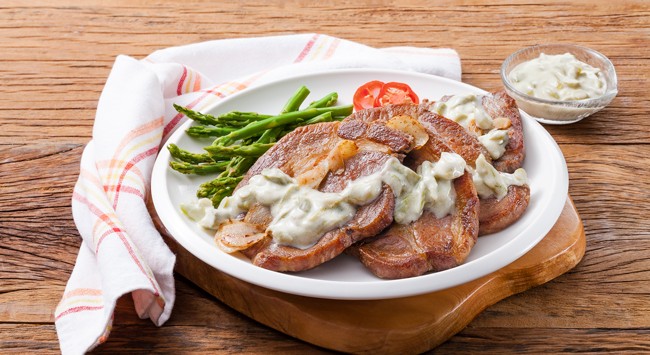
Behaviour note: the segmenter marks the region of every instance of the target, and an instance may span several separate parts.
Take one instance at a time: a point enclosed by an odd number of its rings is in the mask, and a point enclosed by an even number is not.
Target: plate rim
[[[522,238],[514,238],[489,254],[451,269],[409,278],[393,280],[378,279],[373,281],[338,281],[306,278],[298,275],[278,272],[254,266],[259,276],[242,274],[226,262],[215,262],[206,249],[192,243],[184,237],[178,224],[172,222],[180,217],[180,212],[175,213],[176,218],[166,218],[169,214],[163,200],[171,202],[166,183],[166,171],[170,157],[167,149],[161,149],[155,161],[151,178],[151,195],[154,208],[161,222],[172,238],[182,247],[205,263],[216,269],[240,280],[277,291],[308,297],[347,300],[369,300],[399,298],[437,291],[464,284],[485,276],[506,266],[521,257],[541,241],[559,218],[568,196],[568,170],[563,154],[554,139],[538,122],[522,117],[527,130],[531,128],[551,143],[550,148],[560,160],[558,166],[562,175],[558,180],[560,184],[559,190],[563,191],[562,196],[552,199],[550,203],[551,211],[546,219],[553,221],[544,224],[538,237],[524,246],[516,249],[516,255],[500,260],[494,256],[490,257],[489,272],[484,272],[477,276],[464,277],[462,282],[444,282],[432,287],[425,282],[437,275],[444,274],[479,260],[491,254],[498,254],[508,243],[512,247],[523,243]],[[442,77],[418,72],[370,68],[322,70],[310,73],[287,76],[277,80],[272,80],[252,86],[201,109],[205,112],[209,112],[222,105],[243,95],[249,95],[253,92],[301,78],[305,79],[323,76],[360,73],[367,74],[409,76],[432,81],[437,81],[467,88],[469,92],[485,94],[489,92],[465,83]],[[191,119],[176,127],[166,142],[161,142],[161,147],[165,146],[177,136],[183,134],[184,128],[192,124]],[[281,282],[274,284],[259,281],[268,278]],[[531,227],[526,225],[519,235],[530,231]],[[298,277],[300,281],[300,288],[293,285]],[[420,285],[412,286],[415,280],[423,280]],[[344,287],[345,293],[333,291]],[[164,190],[164,194],[154,192],[160,189]],[[404,290],[404,285],[409,285],[408,292]]]

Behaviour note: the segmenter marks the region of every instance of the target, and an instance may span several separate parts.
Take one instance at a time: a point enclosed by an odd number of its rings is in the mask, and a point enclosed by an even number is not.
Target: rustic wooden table
[[[478,0],[425,5],[418,1],[326,2],[297,1],[272,3],[263,1],[219,2],[117,0],[108,5],[101,1],[74,2],[5,0],[0,7],[0,292],[0,349],[18,352],[60,351],[52,317],[74,263],[81,242],[71,216],[70,202],[83,146],[89,141],[98,97],[117,54],[126,54],[141,58],[156,49],[206,40],[302,32],[320,32],[378,47],[400,45],[456,48],[463,61],[463,81],[490,90],[500,88],[499,67],[505,57],[520,47],[543,42],[569,42],[589,46],[607,55],[615,64],[619,79],[619,95],[608,108],[582,122],[567,126],[546,126],[561,147],[570,171],[570,193],[583,219],[587,236],[587,251],[581,263],[570,272],[550,282],[489,307],[465,329],[435,350],[441,353],[488,351],[494,353],[512,352],[609,351],[650,352],[650,247],[649,190],[650,123],[649,114],[650,3],[642,1],[568,1],[550,4],[506,1],[491,7]],[[171,319],[160,329],[136,317],[129,296],[119,302],[111,337],[97,352],[200,351],[283,353],[322,352],[326,351],[289,337],[241,316],[181,277],[177,278],[177,301]]]

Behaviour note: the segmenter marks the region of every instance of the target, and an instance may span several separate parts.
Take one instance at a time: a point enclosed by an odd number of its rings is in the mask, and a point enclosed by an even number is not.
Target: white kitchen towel
[[[167,138],[186,118],[174,110],[173,102],[199,111],[229,95],[247,88],[291,75],[340,68],[380,68],[415,71],[460,80],[461,71],[459,55],[452,49],[404,47],[377,48],[321,34],[299,34],[282,36],[218,40],[159,50],[141,60],[122,55],[118,56],[99,99],[92,136],[82,155],[79,177],[72,196],[73,218],[83,240],[75,266],[54,316],[62,352],[66,354],[84,353],[106,340],[111,329],[114,309],[119,297],[130,292],[138,317],[149,318],[159,327],[170,317],[175,300],[173,271],[175,256],[168,248],[157,231],[148,212],[146,203],[154,160]]]

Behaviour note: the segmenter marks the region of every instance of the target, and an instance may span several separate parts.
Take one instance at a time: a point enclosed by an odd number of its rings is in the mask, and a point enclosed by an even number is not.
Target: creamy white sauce
[[[599,97],[606,93],[606,82],[601,70],[579,60],[572,54],[568,53],[557,55],[549,55],[542,53],[539,57],[518,65],[509,73],[508,77],[513,86],[520,91],[536,98],[566,101],[578,100]]]
[[[211,200],[206,198],[202,198],[198,200],[191,203],[182,203],[180,207],[182,212],[191,219],[201,226],[206,228],[210,228],[216,223],[215,219],[214,208]]]
[[[467,129],[470,125],[472,123],[483,130],[489,130],[493,128],[493,118],[484,110],[482,103],[482,97],[478,95],[468,94],[466,95],[455,95],[445,102],[438,101],[433,106],[433,110],[439,114],[458,123]]]
[[[390,186],[396,198],[394,219],[397,223],[406,224],[419,219],[425,208],[431,211],[440,219],[451,212],[455,204],[455,193],[452,180],[464,174],[466,163],[458,154],[444,152],[438,162],[424,162],[416,172],[403,165],[395,158],[389,159],[378,172],[349,182],[340,193],[326,193],[304,186],[299,185],[295,179],[276,168],[263,170],[259,175],[252,177],[247,185],[239,189],[231,196],[223,199],[219,207],[215,210],[208,199],[180,206],[184,212],[203,227],[215,229],[222,223],[248,210],[255,202],[270,207],[273,219],[267,228],[276,243],[304,249],[313,246],[325,232],[341,226],[353,218],[358,207],[369,203],[379,196],[383,184]]]
[[[506,148],[509,138],[508,134],[508,130],[494,129],[483,135],[478,137],[479,142],[484,146],[490,155],[492,159],[496,160],[502,156],[505,152]]]
[[[485,199],[493,196],[500,200],[507,195],[508,187],[512,185],[519,186],[527,185],[528,181],[526,171],[522,168],[517,169],[514,173],[510,174],[497,171],[485,158],[481,153],[475,164],[475,169],[467,168],[472,174],[475,187],[480,198]]]
[[[498,159],[504,154],[508,141],[507,130],[502,130],[494,128],[494,118],[489,115],[482,105],[482,96],[478,95],[469,94],[465,95],[454,95],[445,102],[438,101],[434,104],[432,110],[441,115],[458,123],[472,133],[476,133],[480,142],[486,149],[493,159]],[[473,125],[488,133],[483,134],[479,134],[474,130],[469,128]]]

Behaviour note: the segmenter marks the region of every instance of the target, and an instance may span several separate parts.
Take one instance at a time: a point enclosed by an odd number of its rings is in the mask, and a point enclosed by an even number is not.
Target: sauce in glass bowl
[[[524,113],[540,122],[548,124],[565,124],[577,122],[607,106],[617,94],[617,79],[613,64],[609,59],[597,51],[584,47],[566,44],[548,44],[524,48],[510,55],[504,62],[501,68],[501,77],[507,92],[516,100],[519,107]]]

